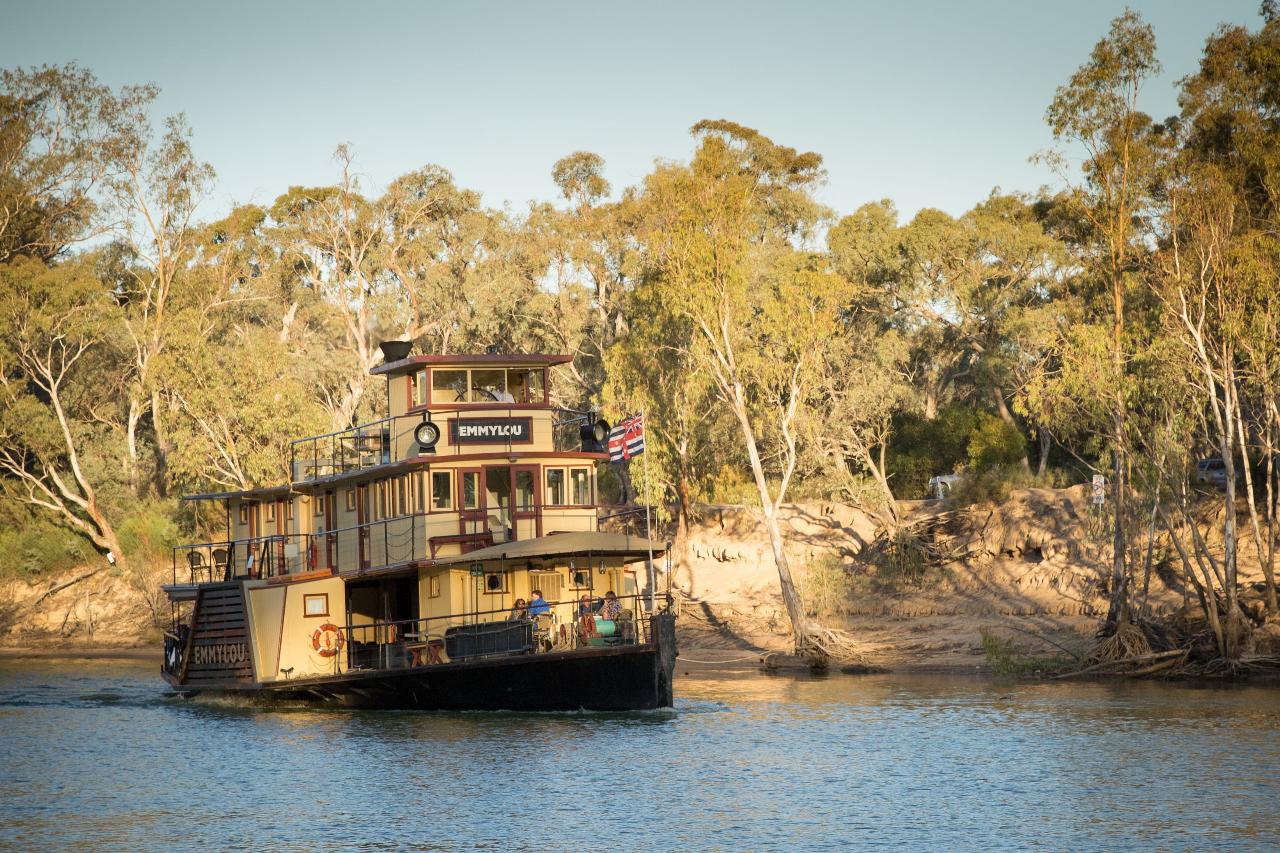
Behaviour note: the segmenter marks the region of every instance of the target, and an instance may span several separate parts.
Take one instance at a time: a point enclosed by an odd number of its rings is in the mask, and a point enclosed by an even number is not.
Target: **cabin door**
[[[514,539],[513,493],[513,469],[509,466],[485,466],[484,471],[484,488],[485,516],[488,530],[496,543],[506,542]]]
[[[477,536],[487,531],[485,490],[482,485],[483,471],[479,468],[467,468],[458,470],[457,484],[458,492],[457,504],[459,511],[460,534]]]
[[[358,555],[359,565],[363,570],[370,567],[369,535],[368,488],[367,484],[359,484],[356,488],[356,502],[358,542]]]
[[[541,508],[540,467],[536,465],[522,465],[512,467],[513,487],[513,538],[518,540],[533,538],[541,536]]]
[[[280,499],[275,502],[275,531],[276,537],[273,558],[275,565],[275,575],[288,573],[289,569],[286,559],[287,555],[286,544],[288,540],[288,512],[291,505],[291,500]]]
[[[260,533],[259,515],[260,505],[251,501],[248,505],[248,542],[246,546],[245,573],[251,577],[256,577],[259,569],[258,563],[261,559],[258,540]]]
[[[337,535],[333,532],[336,526],[336,495],[333,489],[325,492],[322,499],[324,503],[324,514],[326,565],[331,571],[335,568],[335,552],[337,544]]]

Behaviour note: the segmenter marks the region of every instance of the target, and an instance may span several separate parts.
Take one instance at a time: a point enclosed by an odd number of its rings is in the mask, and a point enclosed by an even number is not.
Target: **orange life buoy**
[[[325,623],[313,632],[311,639],[313,650],[317,652],[323,657],[333,657],[341,651],[345,644],[345,639],[338,626],[331,623]]]

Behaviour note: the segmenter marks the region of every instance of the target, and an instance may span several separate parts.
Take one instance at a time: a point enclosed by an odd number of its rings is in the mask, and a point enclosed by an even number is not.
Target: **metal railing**
[[[641,645],[651,641],[649,617],[653,615],[645,610],[645,596],[637,594],[617,597],[620,613],[618,619],[603,619],[593,608],[602,609],[603,600],[597,597],[584,614],[578,599],[548,603],[549,612],[535,618],[515,613],[510,609],[475,611],[415,619],[352,624],[338,628],[336,635],[328,640],[342,653],[333,655],[335,674],[345,670],[375,670],[400,669],[523,654],[542,654],[583,649]]]
[[[352,572],[411,563],[430,555],[427,520],[433,517],[426,514],[413,514],[325,532],[290,534],[276,534],[248,539],[179,545],[173,549],[173,583],[177,584],[180,571],[186,567],[191,584],[222,582],[243,578],[260,579],[324,569],[340,572]]]
[[[294,440],[290,444],[290,469],[292,482],[305,482],[388,464],[410,454],[397,454],[396,447],[407,449],[415,445],[413,431],[425,418],[423,411],[409,414],[393,416],[341,430]],[[467,445],[453,443],[448,434],[449,418],[518,417],[534,417],[537,413],[550,411],[552,416],[552,441],[555,452],[582,450],[579,428],[586,422],[583,413],[564,409],[523,408],[484,405],[463,409],[433,410],[429,417],[440,429],[440,439],[432,453],[437,456],[459,455],[468,452]],[[526,448],[527,443],[493,441],[510,452]]]

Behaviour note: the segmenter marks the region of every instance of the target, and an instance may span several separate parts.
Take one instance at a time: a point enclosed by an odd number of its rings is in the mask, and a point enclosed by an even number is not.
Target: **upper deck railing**
[[[414,430],[428,418],[440,431],[439,441],[429,450],[422,450],[440,458],[469,452],[467,445],[454,442],[449,434],[448,421],[457,418],[531,418],[529,441],[515,442],[498,438],[486,444],[503,446],[508,451],[522,450],[540,438],[535,433],[538,428],[545,428],[534,415],[550,412],[552,448],[557,452],[583,450],[581,427],[590,420],[586,413],[569,410],[484,405],[465,408],[431,411],[429,417],[424,411],[393,416],[341,430],[295,440],[290,443],[290,469],[292,482],[305,482],[388,464],[417,454],[406,452],[417,445]],[[397,455],[397,448],[406,451]]]
[[[261,579],[327,569],[339,575],[406,565],[434,558],[438,541],[466,539],[477,544],[494,544],[502,541],[509,531],[492,531],[482,522],[471,523],[461,535],[456,513],[415,513],[332,530],[310,533],[276,534],[250,538],[185,544],[174,547],[172,565],[174,584],[220,583],[240,578]],[[590,506],[557,510],[557,517],[596,521],[597,508]]]

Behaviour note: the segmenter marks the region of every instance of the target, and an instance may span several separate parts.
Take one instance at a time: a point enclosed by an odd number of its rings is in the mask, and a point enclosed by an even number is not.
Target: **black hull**
[[[676,654],[673,617],[661,614],[653,619],[656,644],[542,654],[530,654],[393,670],[347,672],[341,675],[223,689],[214,688],[197,691],[250,695],[270,701],[305,701],[350,708],[413,710],[610,711],[653,709],[673,706],[672,679]],[[191,692],[188,685],[174,684],[177,689]]]

